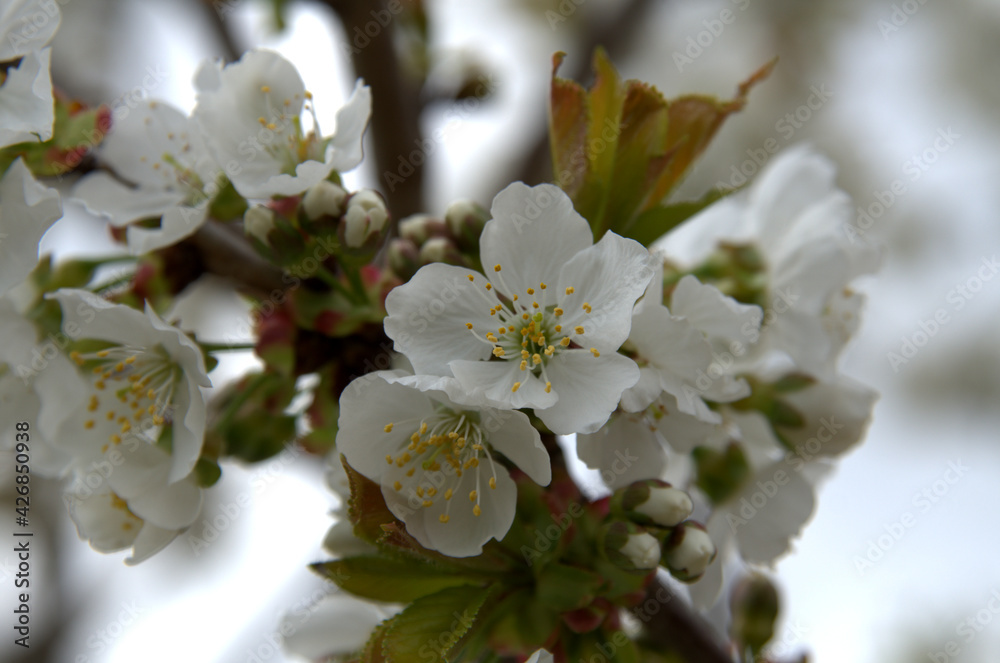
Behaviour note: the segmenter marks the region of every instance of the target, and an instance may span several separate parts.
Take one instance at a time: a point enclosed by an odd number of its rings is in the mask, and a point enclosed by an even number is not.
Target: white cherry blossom
[[[38,263],[38,245],[43,235],[62,215],[62,205],[57,190],[45,187],[36,181],[21,158],[14,161],[0,180],[0,296],[25,280]]]
[[[119,227],[128,225],[127,236],[130,254],[138,255],[168,246],[196,232],[207,219],[209,204],[224,179],[220,168],[210,156],[195,124],[179,110],[164,102],[150,101],[140,105],[113,126],[101,149],[101,158],[117,175],[101,172],[88,175],[73,189],[73,196],[81,201],[89,211],[109,217],[112,225]],[[139,220],[161,217],[160,228],[146,228],[131,224]]]
[[[850,198],[835,185],[835,164],[806,146],[799,146],[774,157],[748,189],[720,200],[661,238],[650,247],[682,266],[695,266],[717,248],[719,241],[753,247],[763,258],[766,277],[766,316],[758,351],[780,352],[790,357],[801,369],[814,374],[831,375],[850,326],[830,321],[831,315],[843,320],[844,297],[855,315],[862,300],[844,289],[858,276],[875,271],[880,261],[880,251],[855,237],[853,242],[844,230],[851,218]]]
[[[478,556],[487,540],[503,538],[515,518],[516,485],[495,454],[501,453],[539,485],[547,485],[551,479],[550,460],[537,431],[522,412],[473,408],[454,403],[445,392],[426,388],[428,383],[419,376],[406,376],[400,372],[380,371],[353,381],[341,395],[337,448],[355,470],[380,484],[389,510],[405,523],[407,532],[426,547],[454,557]]]
[[[132,553],[125,563],[132,565],[142,562],[161,550],[197,519],[202,506],[202,491],[190,476],[178,481],[169,481],[172,465],[171,456],[157,447],[132,440],[130,444],[116,446],[92,465],[78,467],[76,480],[64,496],[81,539],[87,539],[95,550],[106,553],[132,548]]]
[[[398,351],[409,357],[417,373],[456,377],[462,389],[451,396],[504,408],[530,408],[555,433],[596,432],[616,407],[623,391],[636,383],[640,374],[634,362],[617,352],[630,330],[633,305],[653,276],[653,262],[644,246],[609,232],[595,245],[588,223],[576,213],[568,196],[552,185],[527,186],[516,182],[497,195],[481,238],[481,258],[488,276],[455,266],[436,264],[424,266],[408,283],[395,289],[387,296],[385,329]]]
[[[191,472],[200,456],[206,422],[206,405],[200,387],[210,387],[201,350],[182,331],[163,321],[148,305],[144,313],[126,306],[112,303],[86,291],[64,289],[50,295],[62,305],[64,332],[73,337],[106,341],[110,346],[94,353],[71,353],[71,359],[88,371],[93,386],[85,403],[72,412],[61,429],[59,444],[76,456],[89,459],[135,438],[145,442],[155,442],[163,426],[169,423],[172,428],[171,483],[182,480]]]
[[[300,194],[329,176],[334,170],[342,172],[354,168],[362,160],[362,139],[371,111],[371,90],[359,79],[348,101],[337,113],[335,133],[329,137],[320,136],[318,125],[306,133],[300,117],[304,106],[313,99],[294,66],[277,53],[262,48],[247,52],[238,62],[222,67],[220,62],[205,63],[196,75],[195,83],[198,90],[198,102],[193,114],[202,131],[210,151],[229,177],[238,192],[246,198],[269,198],[275,195],[289,196]]]

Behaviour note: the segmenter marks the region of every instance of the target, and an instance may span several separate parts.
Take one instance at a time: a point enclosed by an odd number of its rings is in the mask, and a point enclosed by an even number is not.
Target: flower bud
[[[702,576],[716,556],[716,549],[703,525],[694,521],[685,521],[676,527],[666,541],[662,558],[664,564],[675,578],[684,582],[693,582]]]
[[[455,265],[464,265],[465,261],[454,242],[446,237],[432,237],[423,244],[420,249],[419,254],[420,261],[422,265],[440,262]]]
[[[302,200],[302,205],[308,219],[313,221],[324,216],[339,218],[344,212],[348,193],[340,186],[327,180],[323,180],[307,190]]]
[[[345,245],[350,248],[357,249],[361,248],[367,244],[374,244],[388,221],[388,213],[381,197],[377,192],[369,189],[364,189],[353,194],[348,201],[346,211],[343,216],[340,228]]]
[[[473,201],[463,199],[451,203],[445,212],[445,221],[451,234],[457,241],[460,247],[468,252],[478,249],[480,236],[489,218],[489,212]]]
[[[641,525],[657,525],[663,527],[672,527],[682,522],[692,514],[693,505],[690,497],[685,491],[672,487],[669,483],[655,479],[638,481],[616,492],[612,499],[612,508],[623,516]]]
[[[443,237],[447,235],[447,227],[441,220],[426,214],[415,214],[400,220],[398,227],[400,237],[409,240],[420,247],[432,237]]]
[[[258,239],[264,244],[268,244],[268,234],[274,228],[275,222],[275,213],[270,209],[261,205],[256,205],[248,208],[244,215],[244,230],[246,234],[252,235]]]
[[[766,576],[758,573],[753,573],[742,579],[735,587],[730,597],[730,605],[732,617],[730,632],[736,641],[750,648],[755,654],[761,651],[774,635],[774,626],[779,610],[779,596],[774,586]]]
[[[390,269],[402,280],[407,281],[414,275],[421,265],[418,247],[408,239],[397,238],[390,241],[387,250],[387,263]]]
[[[623,570],[645,574],[659,566],[662,552],[660,544],[653,535],[633,523],[625,521],[614,521],[602,527],[598,536],[604,556],[611,562]]]

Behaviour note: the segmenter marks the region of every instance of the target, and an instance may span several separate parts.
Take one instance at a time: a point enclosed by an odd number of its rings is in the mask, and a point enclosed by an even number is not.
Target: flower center
[[[489,306],[490,315],[496,319],[498,326],[495,332],[491,329],[483,335],[469,322],[465,326],[476,338],[493,346],[493,356],[502,360],[519,361],[521,371],[545,380],[545,393],[551,392],[551,384],[545,370],[548,360],[566,348],[586,347],[585,336],[587,332],[585,325],[564,326],[561,320],[567,310],[578,306],[585,316],[593,313],[589,302],[581,302],[572,285],[558,293],[541,282],[537,289],[529,287],[522,293],[516,292],[505,283],[502,276],[502,266],[498,264],[493,267],[501,294],[488,279],[483,289],[475,288]],[[510,390],[516,393],[524,380],[518,380]],[[601,356],[596,348],[591,347],[590,351],[595,358]],[[468,274],[469,281],[475,283],[475,275]]]
[[[404,472],[405,478],[415,478],[418,467],[425,472],[419,477],[406,483],[406,490],[411,502],[426,507],[433,506],[437,497],[446,501],[445,510],[438,518],[443,523],[449,522],[453,496],[462,493],[462,485],[472,488],[467,495],[473,514],[478,517],[481,513],[481,459],[485,458],[489,465],[491,475],[486,483],[492,489],[496,489],[496,468],[482,429],[479,412],[456,412],[442,406],[436,414],[419,421],[389,423],[384,428],[387,434],[397,425],[415,425],[414,431],[405,446],[401,445],[396,455],[386,454],[386,463]],[[399,492],[404,492],[404,480],[395,480],[392,487]]]
[[[282,164],[282,173],[295,175],[297,165],[308,160],[324,161],[325,142],[319,138],[319,124],[312,101],[313,96],[308,90],[304,94],[305,101],[304,108],[310,112],[313,120],[313,129],[307,133],[303,132],[301,118],[287,116],[293,101],[298,102],[299,97],[279,99],[268,85],[262,85],[259,90],[264,96],[264,104],[267,117],[261,116],[258,121],[264,131],[269,132],[268,136],[258,136],[264,148],[274,159]]]
[[[94,388],[99,392],[109,392],[105,395],[92,394],[86,410],[95,418],[87,418],[83,424],[85,430],[95,429],[98,418],[102,416],[118,428],[118,432],[110,435],[108,441],[102,448],[103,453],[112,445],[121,444],[124,435],[146,433],[149,438],[154,440],[159,436],[153,434],[171,418],[173,411],[172,401],[178,370],[165,351],[159,348],[150,349],[116,346],[93,353],[72,352],[69,357],[79,366],[86,366],[92,370]]]

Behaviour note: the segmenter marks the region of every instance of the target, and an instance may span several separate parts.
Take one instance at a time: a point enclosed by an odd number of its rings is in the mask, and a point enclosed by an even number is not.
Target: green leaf
[[[390,621],[383,643],[385,658],[393,663],[424,663],[432,661],[451,661],[462,639],[472,630],[479,611],[491,594],[492,588],[484,587],[463,586],[450,588],[418,599]]]
[[[693,163],[707,147],[728,116],[741,110],[746,104],[749,92],[755,85],[768,77],[776,64],[776,58],[755,72],[746,80],[738,86],[737,97],[725,102],[703,95],[688,95],[669,101],[669,124],[664,149],[671,157],[668,165],[660,174],[646,203],[647,209],[659,203],[674,189]]]
[[[641,212],[628,227],[620,229],[620,233],[648,246],[668,232],[710,205],[733,192],[720,189],[712,189],[699,200],[654,207]]]
[[[476,577],[458,575],[451,569],[439,567],[413,559],[401,558],[391,558],[373,555],[363,555],[323,563],[313,564],[311,568],[331,580],[343,589],[357,596],[378,601],[408,603],[446,588],[464,585],[475,585],[477,581]],[[483,584],[483,579],[478,579],[479,584]]]
[[[215,484],[221,476],[221,469],[216,461],[203,457],[198,460],[194,469],[194,473],[199,486],[206,488]]]
[[[378,484],[359,473],[351,467],[345,458],[341,456],[342,463],[345,469],[350,487],[350,493],[348,515],[354,527],[355,535],[367,542],[373,544],[379,543],[385,532],[382,525],[394,524],[398,521],[388,508],[382,495],[381,488]]]

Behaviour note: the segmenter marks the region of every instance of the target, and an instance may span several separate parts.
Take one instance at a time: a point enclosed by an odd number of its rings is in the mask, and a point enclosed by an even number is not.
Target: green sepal
[[[724,502],[738,490],[749,476],[750,468],[742,449],[739,444],[732,442],[723,452],[705,447],[698,447],[691,453],[697,468],[696,485],[716,504]]]
[[[383,646],[384,660],[394,663],[421,663],[454,661],[476,623],[476,619],[483,605],[494,591],[493,587],[466,586],[451,587],[415,600],[403,611],[388,621]]]

